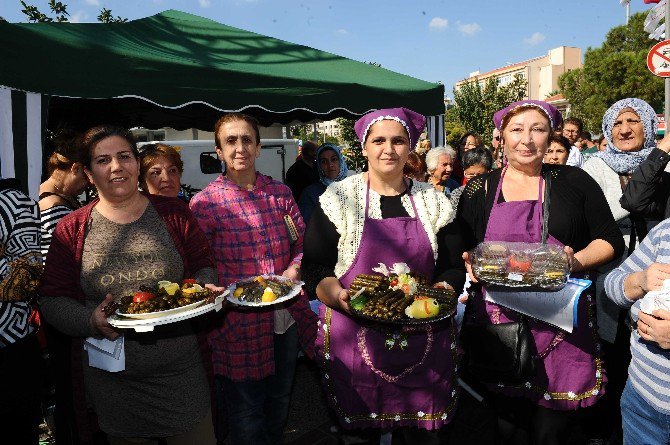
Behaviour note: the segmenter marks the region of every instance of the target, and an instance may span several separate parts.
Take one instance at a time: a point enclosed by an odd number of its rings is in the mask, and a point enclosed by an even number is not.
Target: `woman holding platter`
[[[204,356],[194,329],[188,321],[158,327],[152,332],[137,333],[126,329],[122,336],[110,326],[103,308],[115,298],[135,294],[143,285],[154,289],[161,280],[181,283],[186,277],[202,283],[215,283],[216,275],[207,240],[186,205],[180,199],[140,193],[138,189],[140,166],[133,134],[122,128],[100,125],[91,129],[82,137],[84,172],[98,191],[98,199],[64,217],[54,231],[40,289],[40,304],[46,320],[57,329],[73,338],[71,352],[72,397],[76,414],[75,423],[82,443],[92,443],[96,414],[98,425],[112,445],[138,443],[156,444],[162,438],[169,444],[193,443],[215,444],[210,407],[210,393]],[[101,350],[109,351],[126,361],[123,367],[119,358],[112,366]]]
[[[238,113],[229,113],[220,118],[215,125],[216,152],[220,160],[226,164],[225,172],[192,198],[189,206],[214,250],[219,282],[225,286],[263,274],[277,274],[296,281],[300,279],[300,264],[302,256],[304,223],[290,189],[285,185],[256,171],[255,163],[261,151],[259,124],[253,117]],[[289,404],[298,351],[301,345],[308,356],[312,356],[316,327],[316,316],[310,309],[307,296],[302,291],[297,297],[281,304],[255,308],[237,307],[228,310],[207,336],[211,347],[219,402],[226,407],[227,414],[216,421],[219,431],[226,429],[222,422],[228,422],[230,444],[282,444],[284,425],[288,416]]]
[[[623,241],[601,190],[588,174],[577,168],[543,164],[543,158],[550,144],[551,134],[563,121],[560,112],[546,102],[527,100],[514,103],[494,114],[494,123],[501,133],[503,148],[509,163],[506,167],[474,178],[467,184],[459,202],[458,217],[470,239],[468,249],[483,241],[519,242],[540,243],[543,226],[548,228],[548,244],[563,246],[573,275],[589,271],[619,255],[623,248]],[[582,413],[581,409],[595,404],[604,392],[605,375],[602,364],[595,317],[595,300],[583,294],[578,303],[578,324],[570,334],[539,321],[527,321],[531,360],[535,363],[535,371],[515,376],[517,381],[486,380],[481,389],[488,388],[489,398],[499,417],[499,438],[502,443],[564,444],[573,421]],[[490,358],[494,356],[493,345],[478,344],[472,339],[478,329],[493,331],[492,325],[509,326],[516,322],[526,323],[519,313],[485,300],[485,288],[474,291],[468,305],[462,335],[467,354],[473,356],[480,347]],[[476,364],[466,361],[465,374]],[[469,255],[465,254],[466,263],[470,261]],[[477,378],[484,383],[481,373]]]
[[[405,263],[411,271],[433,282],[445,282],[454,289],[462,289],[465,276],[460,254],[463,250],[456,227],[450,224],[454,211],[447,197],[428,184],[405,179],[403,167],[425,124],[425,117],[405,108],[382,109],[368,114],[356,121],[355,128],[369,165],[368,172],[352,176],[329,186],[322,196],[306,230],[303,263],[303,277],[307,285],[325,305],[321,305],[317,345],[327,396],[344,429],[393,429],[393,441],[400,443],[435,443],[446,430],[438,431],[452,420],[458,396],[455,380],[456,355],[455,332],[452,319],[419,325],[382,327],[357,319],[350,310],[348,289],[358,274],[373,274],[380,262],[390,267],[395,263]]]

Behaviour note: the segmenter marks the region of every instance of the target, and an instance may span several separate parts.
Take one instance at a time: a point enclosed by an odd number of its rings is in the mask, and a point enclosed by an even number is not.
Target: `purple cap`
[[[508,106],[496,112],[493,117],[494,125],[498,130],[502,131],[502,123],[505,116],[511,111],[517,108],[527,106],[535,107],[547,116],[550,122],[551,129],[555,131],[559,128],[563,121],[561,112],[553,106],[543,101],[533,100],[524,100],[520,101],[514,102]]]
[[[354,129],[363,146],[370,128],[375,123],[382,120],[394,120],[402,124],[409,136],[410,150],[414,149],[425,126],[426,122],[426,118],[422,115],[406,108],[398,108],[382,109],[366,114],[355,122]]]

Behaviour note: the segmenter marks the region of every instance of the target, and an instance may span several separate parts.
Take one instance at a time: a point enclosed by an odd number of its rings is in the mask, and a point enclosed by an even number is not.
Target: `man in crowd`
[[[583,123],[580,119],[573,117],[567,117],[564,121],[562,132],[563,136],[567,138],[572,147],[568,158],[567,165],[581,167],[583,163],[583,157],[578,147],[575,146],[583,131]]]
[[[296,202],[298,202],[302,192],[306,187],[319,180],[318,172],[315,167],[316,152],[318,148],[317,144],[311,141],[305,141],[302,147],[300,156],[292,166],[287,170],[286,177],[286,184],[291,190]]]

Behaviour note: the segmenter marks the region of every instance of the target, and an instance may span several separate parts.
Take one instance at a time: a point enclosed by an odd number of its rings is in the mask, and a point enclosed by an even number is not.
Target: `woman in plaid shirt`
[[[191,209],[210,242],[216,260],[219,284],[227,286],[241,279],[262,274],[273,273],[297,280],[300,276],[304,224],[289,187],[255,171],[255,161],[261,149],[257,120],[245,115],[235,113],[223,116],[215,125],[216,149],[219,159],[225,163],[227,171],[190,200]],[[251,310],[233,309],[227,311],[208,337],[212,350],[212,360],[225,404],[232,444],[277,444],[282,442],[283,427],[287,417],[289,400],[299,343],[309,356],[313,355],[317,321],[305,294],[301,293],[298,297],[283,305]]]

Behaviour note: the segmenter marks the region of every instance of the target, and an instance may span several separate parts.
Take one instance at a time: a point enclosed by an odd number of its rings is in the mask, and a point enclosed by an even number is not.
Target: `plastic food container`
[[[562,288],[566,283],[570,273],[568,258],[562,247],[558,246],[538,243],[506,242],[489,241],[480,243],[471,253],[473,272],[476,278],[485,284],[512,287],[529,287],[547,290],[557,290]]]

